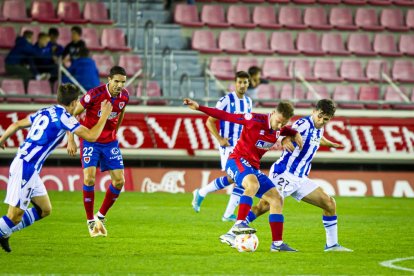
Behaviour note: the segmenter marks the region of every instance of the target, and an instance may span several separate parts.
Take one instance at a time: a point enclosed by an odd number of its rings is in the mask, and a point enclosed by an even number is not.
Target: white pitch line
[[[402,267],[400,266],[394,265],[394,263],[402,261],[414,259],[414,256],[410,256],[412,257],[400,258],[399,258],[391,260],[384,261],[380,263],[380,265],[386,267],[394,269],[407,271],[412,272],[414,273],[414,269]]]

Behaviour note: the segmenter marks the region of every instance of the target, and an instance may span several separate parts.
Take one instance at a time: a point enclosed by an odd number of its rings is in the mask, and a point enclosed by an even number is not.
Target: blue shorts
[[[260,186],[258,192],[256,193],[256,197],[260,198],[269,190],[275,187],[271,180],[264,174],[259,170],[252,167],[248,162],[248,161],[242,158],[240,159],[233,159],[229,158],[226,164],[226,172],[230,178],[231,177],[238,187],[243,188],[242,183],[245,176],[252,174],[256,176],[259,182]]]
[[[114,141],[109,143],[86,142],[88,141],[83,140],[81,144],[81,160],[83,168],[93,167],[97,167],[99,162],[101,171],[124,169],[123,158],[119,146],[118,141]]]

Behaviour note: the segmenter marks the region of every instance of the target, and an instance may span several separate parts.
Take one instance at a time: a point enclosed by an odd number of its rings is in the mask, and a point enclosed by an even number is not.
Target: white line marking
[[[380,263],[380,265],[386,267],[394,269],[407,271],[412,272],[414,273],[414,269],[402,267],[400,266],[394,265],[394,263],[403,261],[408,260],[414,259],[414,256],[410,256],[412,257],[400,258],[399,258],[391,260],[384,261]]]

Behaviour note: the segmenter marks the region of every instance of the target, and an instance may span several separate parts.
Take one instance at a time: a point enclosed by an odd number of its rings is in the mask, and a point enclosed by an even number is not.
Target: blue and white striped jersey
[[[49,107],[44,108],[29,116],[29,119],[32,124],[24,143],[20,147],[16,157],[24,160],[32,165],[39,172],[41,169],[45,160],[62,140],[67,131],[73,132],[81,125],[73,116],[66,112],[65,108],[59,105],[54,105]]]
[[[324,128],[318,129],[315,127],[311,116],[307,116],[309,117],[304,117],[298,120],[293,124],[292,128],[297,130],[301,135],[304,142],[302,150],[301,151],[297,146],[292,153],[284,149],[282,156],[275,162],[274,173],[280,174],[286,171],[291,173],[296,176],[301,177],[308,176],[311,168],[311,163],[314,156],[320,145],[320,141],[323,136]]]
[[[239,114],[251,113],[252,109],[252,102],[251,98],[245,95],[243,99],[239,99],[234,91],[233,91],[220,99],[216,104],[216,108],[230,113]],[[219,133],[221,137],[230,138],[229,141],[230,146],[235,146],[241,134],[242,128],[244,126],[226,121],[220,121],[220,129]]]

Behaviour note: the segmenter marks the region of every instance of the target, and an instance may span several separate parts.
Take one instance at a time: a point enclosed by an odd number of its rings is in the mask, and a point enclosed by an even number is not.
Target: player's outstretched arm
[[[183,100],[183,104],[188,106],[190,109],[194,110],[198,110],[199,108],[199,104],[195,101],[188,98],[186,98]]]
[[[9,126],[0,138],[0,148],[5,149],[5,143],[7,139],[20,129],[29,127],[32,124],[29,118],[27,116],[27,118],[20,120],[10,125]]]
[[[323,146],[325,146],[335,148],[344,148],[344,145],[342,144],[336,143],[329,140],[324,137],[322,137],[320,141],[320,145]]]
[[[98,122],[97,123],[93,128],[89,129],[83,126],[81,126],[75,130],[75,134],[89,142],[95,142],[100,135],[112,110],[112,104],[108,101],[106,100],[101,103],[101,116]]]

